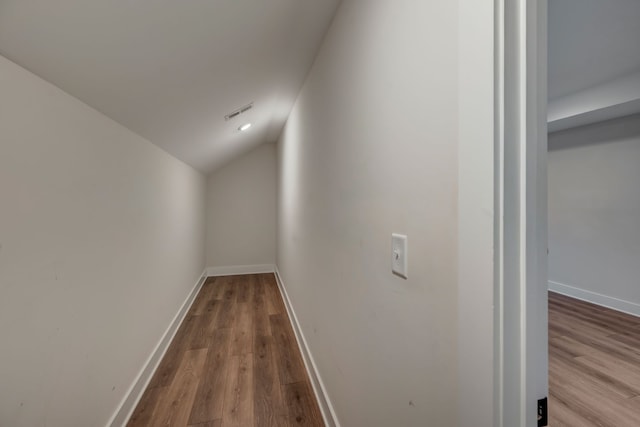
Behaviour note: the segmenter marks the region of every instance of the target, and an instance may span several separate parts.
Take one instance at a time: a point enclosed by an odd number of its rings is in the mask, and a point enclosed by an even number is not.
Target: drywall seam
[[[282,296],[292,326],[294,331],[299,348],[303,356],[303,360],[307,371],[326,426],[331,427],[340,427],[339,421],[312,355],[292,305],[285,288],[277,266],[275,266],[275,274],[280,292]]]
[[[574,298],[608,308],[632,315],[640,317],[640,305],[635,303],[590,291],[553,281],[548,281],[548,286],[550,291],[565,295]]]
[[[275,273],[275,266],[272,264],[258,264],[254,265],[249,265],[227,266],[209,267],[205,270],[208,277],[239,275],[250,274],[271,273]]]
[[[175,335],[207,277],[206,270],[205,270],[183,303],[154,349],[143,366],[135,380],[132,384],[113,415],[107,424],[109,427],[125,426],[146,389]]]

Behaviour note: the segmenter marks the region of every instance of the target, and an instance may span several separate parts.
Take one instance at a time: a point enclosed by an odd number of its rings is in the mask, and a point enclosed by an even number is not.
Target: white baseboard
[[[172,320],[165,332],[150,355],[115,412],[107,424],[110,427],[116,427],[125,426],[147,387],[152,377],[165,354],[179,327],[191,306],[207,277],[206,270],[205,271],[193,288]]]
[[[557,293],[605,307],[628,314],[640,317],[640,305],[635,303],[597,293],[553,281],[548,281],[549,290]]]
[[[275,273],[275,266],[272,264],[259,264],[255,265],[248,265],[226,266],[209,267],[205,270],[208,277],[222,276],[237,275],[250,274],[271,273]]]
[[[275,268],[275,276],[287,311],[295,334],[298,345],[302,354],[306,369],[311,380],[312,387],[316,396],[326,427],[341,427],[334,409],[309,348],[288,295],[276,265]]]

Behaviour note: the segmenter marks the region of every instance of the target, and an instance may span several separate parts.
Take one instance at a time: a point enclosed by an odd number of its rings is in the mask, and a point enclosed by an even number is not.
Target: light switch
[[[407,236],[393,233],[392,236],[392,272],[397,275],[406,279],[408,276],[408,255]]]

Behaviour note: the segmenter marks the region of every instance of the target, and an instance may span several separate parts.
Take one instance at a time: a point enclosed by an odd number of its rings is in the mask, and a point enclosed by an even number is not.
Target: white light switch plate
[[[392,258],[392,272],[397,275],[404,278],[408,278],[408,255],[407,236],[393,233],[392,236],[392,250],[391,254]]]

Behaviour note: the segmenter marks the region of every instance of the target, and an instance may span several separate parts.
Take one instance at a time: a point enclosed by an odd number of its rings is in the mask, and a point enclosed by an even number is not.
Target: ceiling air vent
[[[250,103],[239,108],[231,112],[224,117],[226,121],[230,120],[253,108],[253,102]]]

